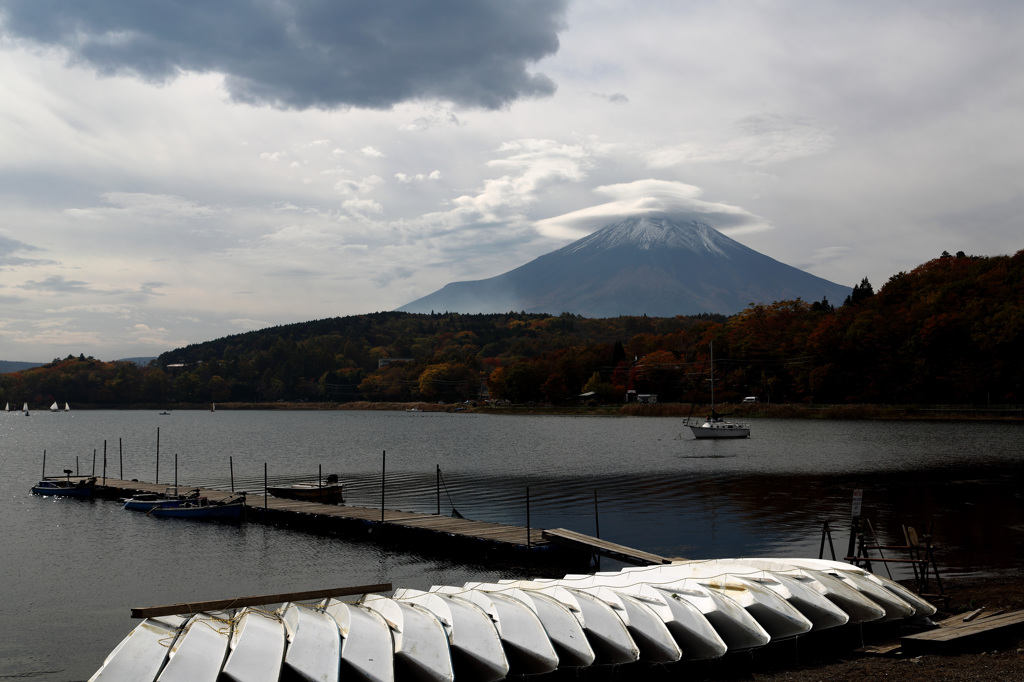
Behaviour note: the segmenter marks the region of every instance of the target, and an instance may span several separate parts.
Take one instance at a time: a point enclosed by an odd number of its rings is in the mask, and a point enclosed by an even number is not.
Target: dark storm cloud
[[[135,0],[7,0],[0,10],[4,34],[67,50],[71,62],[85,64],[103,74],[131,74],[152,82],[168,82],[183,71],[223,73],[229,94],[236,101],[285,108],[384,108],[411,99],[447,99],[462,105],[498,108],[520,97],[551,95],[556,87],[546,75],[527,73],[528,66],[558,50],[558,32],[564,28],[567,0],[447,0],[441,3],[418,0],[194,0],[142,2]]]

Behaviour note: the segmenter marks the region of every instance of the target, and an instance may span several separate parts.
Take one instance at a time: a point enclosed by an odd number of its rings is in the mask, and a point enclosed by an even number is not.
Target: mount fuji
[[[770,258],[735,241],[700,221],[678,221],[666,216],[643,215],[607,225],[588,236],[496,277],[473,281],[454,282],[433,293],[402,306],[398,311],[419,312],[501,313],[511,311],[559,313],[568,312],[592,318],[640,315],[667,317],[705,313],[734,314],[753,304],[800,298],[811,303],[825,298],[840,304],[853,288],[831,282]]]

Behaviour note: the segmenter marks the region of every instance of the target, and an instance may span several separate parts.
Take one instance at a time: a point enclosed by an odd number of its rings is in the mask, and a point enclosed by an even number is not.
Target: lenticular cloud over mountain
[[[567,312],[594,318],[644,314],[659,317],[706,313],[735,314],[752,304],[800,298],[808,302],[826,299],[838,304],[850,293],[850,287],[837,284],[775,260],[738,243],[704,223],[695,220],[679,221],[667,216],[633,217],[605,226],[590,235],[499,276],[482,280],[451,283],[439,290],[398,309],[407,312],[501,313],[509,310],[557,314]]]

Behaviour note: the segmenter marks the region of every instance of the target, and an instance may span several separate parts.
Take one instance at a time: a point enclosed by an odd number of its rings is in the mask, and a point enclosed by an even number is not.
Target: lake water
[[[173,484],[175,454],[180,484],[229,488],[232,466],[236,489],[261,490],[265,464],[271,481],[340,474],[349,504],[379,506],[381,464],[386,452],[387,507],[432,513],[437,510],[436,466],[443,472],[442,514],[455,509],[468,518],[525,525],[528,487],[532,527],[566,527],[606,539],[664,555],[700,558],[751,556],[818,556],[823,521],[830,521],[836,553],[846,553],[852,490],[863,489],[864,511],[882,543],[902,542],[902,525],[932,529],[945,573],[1019,571],[1024,553],[1024,424],[753,420],[753,438],[737,441],[695,441],[676,419],[524,416],[387,412],[176,412],[166,416],[139,411],[0,414],[0,510],[4,540],[0,560],[0,679],[85,680],[133,626],[131,607],[382,582],[412,588],[512,577],[511,570],[380,546],[366,538],[328,538],[254,524],[238,526],[156,519],[123,511],[116,502],[41,498],[28,491],[42,473],[44,450],[47,475],[69,469],[102,475],[105,443],[108,475],[152,481],[157,475],[157,438],[159,432],[160,481]]]

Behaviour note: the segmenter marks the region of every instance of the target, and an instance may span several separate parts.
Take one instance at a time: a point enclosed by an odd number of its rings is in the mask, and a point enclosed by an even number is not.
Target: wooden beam
[[[296,601],[304,601],[339,596],[392,591],[391,583],[387,583],[308,591],[195,602],[187,602],[162,606],[131,608],[131,618],[143,618],[194,613]]]

